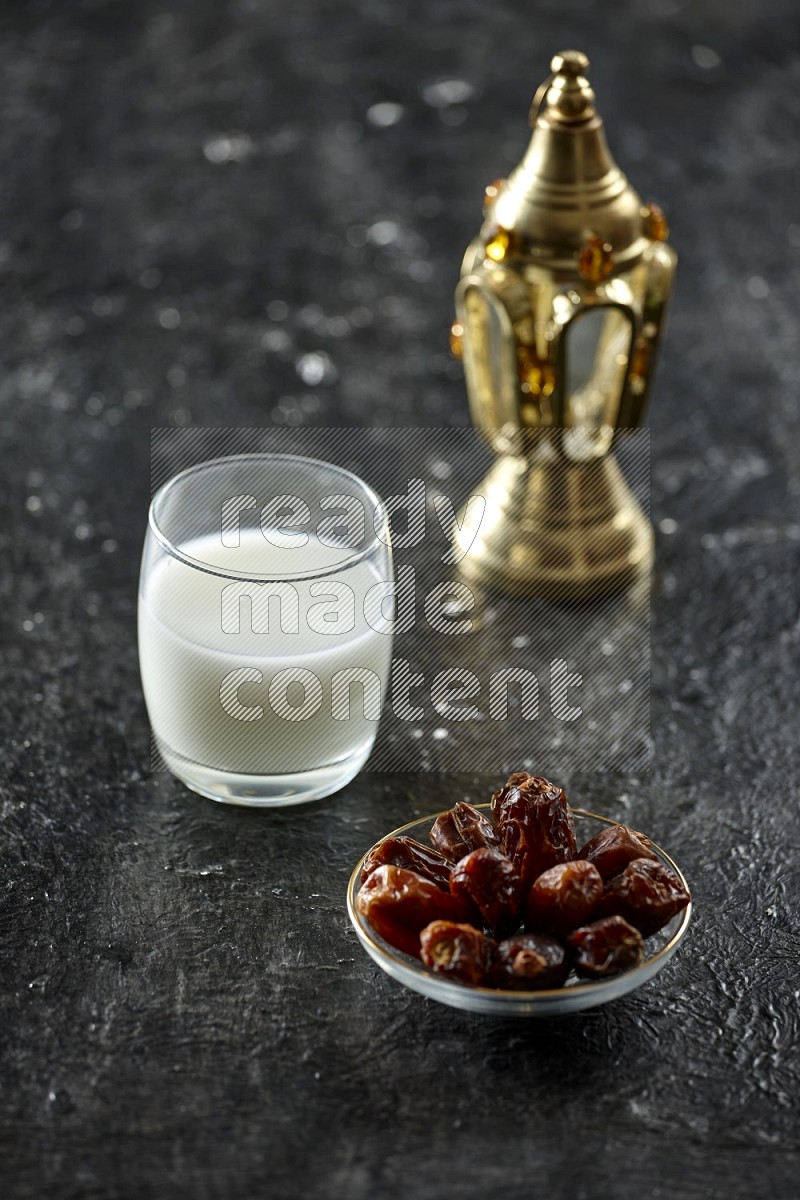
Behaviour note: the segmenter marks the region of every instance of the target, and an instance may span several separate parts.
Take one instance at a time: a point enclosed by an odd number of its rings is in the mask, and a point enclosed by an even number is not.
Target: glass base
[[[156,737],[155,742],[164,762],[172,774],[193,791],[216,802],[257,807],[284,807],[301,804],[325,797],[339,790],[355,777],[370,755],[374,738],[359,746],[354,753],[334,763],[301,772],[285,774],[258,775],[225,771],[194,762],[173,751]]]

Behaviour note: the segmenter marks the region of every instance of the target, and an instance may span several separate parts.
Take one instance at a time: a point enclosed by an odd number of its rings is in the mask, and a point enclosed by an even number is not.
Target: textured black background
[[[324,3],[199,0],[177,4],[57,1],[3,6],[0,29],[0,306],[2,470],[1,908],[3,1189],[12,1197],[588,1197],[797,1195],[797,880],[800,417],[798,397],[800,34],[795,0],[645,0],[591,5],[573,0]],[[464,424],[464,387],[445,347],[460,253],[479,225],[482,186],[516,161],[526,142],[526,109],[552,52],[572,43],[586,50],[614,151],[641,191],[667,208],[682,265],[653,413],[653,514],[659,530],[653,598],[653,768],[645,777],[573,779],[573,799],[651,831],[683,865],[696,893],[696,916],[687,945],[659,979],[631,997],[580,1017],[522,1024],[456,1014],[402,990],[367,961],[348,926],[342,899],[351,863],[385,829],[465,794],[485,798],[493,778],[364,774],[340,796],[285,815],[228,810],[191,796],[167,776],[151,778],[135,648],[136,575],[149,493],[149,429],[163,425]],[[445,78],[470,85],[459,89],[425,90]]]

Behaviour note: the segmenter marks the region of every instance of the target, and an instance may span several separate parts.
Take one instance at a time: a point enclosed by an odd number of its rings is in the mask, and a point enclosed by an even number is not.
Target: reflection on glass
[[[610,442],[619,409],[629,363],[632,327],[628,313],[620,308],[605,305],[579,311],[570,321],[564,330],[565,352],[564,390],[565,394],[564,423],[567,429],[564,440],[566,452],[571,459],[581,460],[605,451]]]

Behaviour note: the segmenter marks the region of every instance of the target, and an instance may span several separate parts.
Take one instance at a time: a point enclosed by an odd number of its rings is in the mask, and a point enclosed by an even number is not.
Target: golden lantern
[[[467,250],[456,295],[457,320],[451,332],[451,349],[463,359],[472,420],[498,457],[475,493],[486,505],[466,505],[456,537],[464,554],[460,567],[466,576],[517,593],[559,597],[590,596],[624,585],[651,568],[653,530],[621,473],[614,451],[622,436],[642,421],[676,260],[664,215],[655,205],[645,206],[612,159],[587,75],[588,59],[578,51],[566,51],[552,58],[552,75],[538,91],[531,110],[532,138],[524,159],[507,178],[486,188],[484,226]]]

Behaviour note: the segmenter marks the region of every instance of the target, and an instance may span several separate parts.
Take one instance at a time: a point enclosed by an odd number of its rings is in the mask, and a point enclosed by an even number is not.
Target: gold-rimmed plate
[[[357,910],[355,902],[366,852],[356,865],[349,882],[347,896],[348,914],[361,944],[369,955],[387,974],[412,990],[446,1005],[471,1012],[524,1017],[569,1014],[607,1003],[640,987],[663,969],[677,949],[689,925],[692,908],[691,903],[655,935],[645,940],[645,957],[639,966],[607,979],[587,982],[571,975],[562,988],[534,991],[514,991],[474,986],[436,974],[419,961],[395,949],[376,934]],[[582,845],[603,828],[618,822],[581,809],[572,809],[578,845]],[[427,844],[430,830],[440,812],[408,823],[385,836],[407,835]],[[686,881],[679,867],[661,847],[651,841],[651,847],[661,861],[673,870],[686,886]],[[484,804],[475,806],[486,813],[491,806]]]

